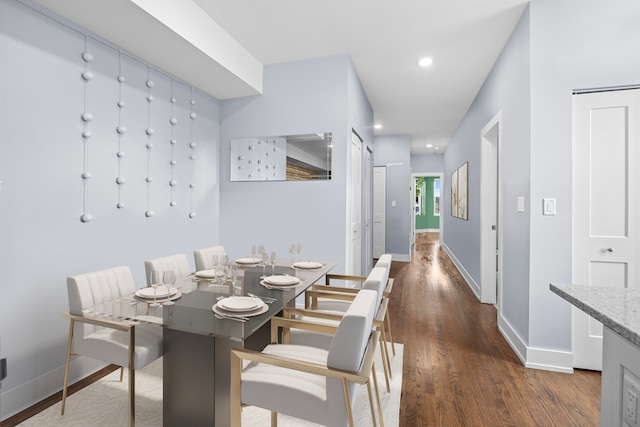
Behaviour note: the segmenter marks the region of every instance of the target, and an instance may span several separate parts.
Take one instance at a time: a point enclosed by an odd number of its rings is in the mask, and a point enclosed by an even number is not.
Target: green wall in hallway
[[[427,229],[440,229],[440,215],[434,215],[434,181],[440,178],[436,177],[424,177],[424,185],[420,192],[424,193],[422,215],[415,215],[415,231]]]

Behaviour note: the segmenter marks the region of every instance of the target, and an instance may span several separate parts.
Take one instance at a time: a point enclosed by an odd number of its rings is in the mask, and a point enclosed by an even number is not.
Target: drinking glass
[[[263,252],[262,255],[262,263],[263,273],[261,277],[260,278],[264,279],[266,276],[265,271],[267,262],[268,264],[269,262],[269,254],[265,252]]]
[[[170,289],[175,283],[176,279],[176,275],[174,270],[165,270],[163,276],[163,283]],[[174,302],[168,299],[164,304],[165,305],[172,305],[175,303]]]
[[[296,246],[296,250],[298,254],[298,258],[300,262],[301,261],[302,247],[302,243],[298,242]]]
[[[296,252],[296,245],[297,244],[293,243],[289,245],[289,251],[288,251],[291,256],[291,266],[293,266],[295,262],[294,261],[294,256]]]
[[[236,286],[238,274],[238,268],[236,264],[232,262],[229,266],[229,276],[233,289],[233,291],[235,295],[239,295],[240,293],[238,289],[236,289]]]
[[[277,259],[277,256],[275,251],[272,251],[270,255],[270,261],[272,268],[272,275],[275,275],[275,267]]]
[[[256,245],[251,245],[251,256],[252,260],[256,258],[257,251],[256,249]]]
[[[158,303],[156,298],[157,290],[158,286],[160,285],[162,281],[163,273],[161,270],[152,270],[150,273],[150,283],[152,287],[154,290],[154,299],[152,303],[149,305],[152,307],[159,307],[161,304]]]

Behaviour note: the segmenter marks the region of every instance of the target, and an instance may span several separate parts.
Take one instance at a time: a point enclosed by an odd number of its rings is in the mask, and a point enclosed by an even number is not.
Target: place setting
[[[312,261],[301,261],[302,249],[302,243],[293,243],[289,245],[289,253],[291,256],[291,268],[297,270],[316,270],[324,268],[324,264],[318,262]],[[298,261],[294,261],[294,257],[297,253],[298,257]]]
[[[276,300],[272,299],[265,300],[261,297],[253,296],[231,296],[227,297],[221,296],[211,308],[217,318],[222,319],[227,319],[245,322],[251,317],[260,315],[268,311],[268,304]]]
[[[269,276],[265,276],[260,282],[262,286],[268,289],[272,289],[287,290],[294,288],[300,285],[300,279],[294,276],[284,275],[273,275]]]
[[[158,270],[153,270],[150,274],[150,286],[140,289],[135,292],[135,296],[137,300],[147,303],[152,307],[158,307],[164,305],[172,305],[174,304],[173,300],[180,298],[182,294],[180,290],[173,286],[175,283],[175,272],[171,270],[162,271]]]

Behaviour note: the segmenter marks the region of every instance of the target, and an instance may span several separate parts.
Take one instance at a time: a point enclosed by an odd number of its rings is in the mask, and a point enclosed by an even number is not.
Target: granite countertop
[[[640,290],[579,285],[562,285],[550,284],[550,290],[580,309],[635,345],[640,347]]]

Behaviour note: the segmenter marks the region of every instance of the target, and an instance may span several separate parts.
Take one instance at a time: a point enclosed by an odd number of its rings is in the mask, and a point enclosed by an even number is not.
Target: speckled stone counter
[[[581,285],[560,285],[550,284],[551,291],[557,294],[598,321],[640,348],[640,290],[600,287],[593,287]]]
[[[619,426],[637,426],[640,418],[636,411],[639,406],[638,401],[640,394],[640,291],[619,288],[593,287],[581,285],[558,285],[550,284],[550,290],[603,324],[603,340],[600,426],[604,427]],[[623,396],[636,396],[632,399],[623,398]]]

